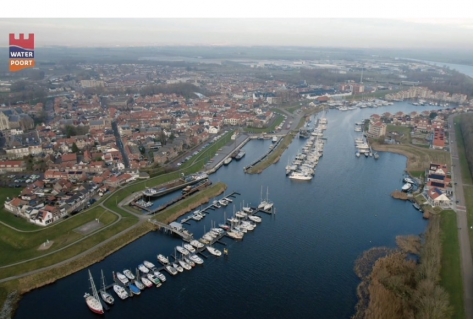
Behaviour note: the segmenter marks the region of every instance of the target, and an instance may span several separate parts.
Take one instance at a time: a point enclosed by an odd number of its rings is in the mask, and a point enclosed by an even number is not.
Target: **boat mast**
[[[104,286],[102,288],[105,293],[106,291],[105,276],[104,277],[103,271],[101,268],[102,285]]]
[[[90,270],[88,270],[89,274],[89,278],[90,282],[93,295],[98,301],[99,299],[99,298],[96,287],[95,286],[95,282],[94,284],[93,278],[91,274]]]

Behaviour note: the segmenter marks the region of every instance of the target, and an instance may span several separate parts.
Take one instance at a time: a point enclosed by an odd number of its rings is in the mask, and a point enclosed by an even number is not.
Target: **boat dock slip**
[[[213,183],[210,180],[206,179],[202,180],[196,184],[195,185],[194,187],[184,194],[159,207],[153,209],[149,209],[149,208],[139,206],[141,210],[142,209],[145,210],[149,214],[155,214],[160,211],[161,211],[174,204],[188,197],[194,193],[199,191],[207,187]],[[134,204],[135,206],[135,203],[131,203]]]
[[[168,232],[176,234],[181,237],[185,241],[189,242],[189,241],[193,240],[193,238],[192,233],[190,233],[186,230],[184,228],[177,226],[181,224],[177,223],[172,223],[169,225],[163,223],[155,220],[149,219],[148,220],[148,221],[158,227],[159,230],[163,230],[162,229],[166,232]]]

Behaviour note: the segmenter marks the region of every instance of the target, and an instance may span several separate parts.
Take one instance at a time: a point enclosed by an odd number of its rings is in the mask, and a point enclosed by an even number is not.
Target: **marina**
[[[147,289],[138,296],[122,300],[114,295],[115,302],[106,316],[119,319],[146,315],[159,309],[160,316],[189,318],[206,315],[234,317],[264,318],[278,312],[281,317],[294,316],[309,318],[317,316],[324,318],[349,318],[354,312],[358,279],[353,272],[354,262],[363,251],[375,246],[395,247],[395,236],[402,234],[419,234],[425,229],[426,223],[408,201],[395,201],[388,195],[402,185],[406,158],[397,154],[385,153],[376,161],[354,161],[354,140],[356,136],[352,124],[377,110],[368,108],[345,112],[329,110],[326,116],[330,124],[324,134],[331,142],[324,145],[324,156],[320,158],[312,183],[293,183],[283,172],[287,163],[283,160],[257,175],[243,174],[242,169],[252,163],[267,151],[272,140],[254,140],[243,146],[246,156],[223,167],[209,177],[213,182],[221,181],[227,184],[229,190],[238,190],[240,194],[232,204],[212,210],[199,222],[191,221],[183,226],[198,239],[213,228],[212,222],[219,226],[225,218],[230,218],[238,198],[245,199],[245,206],[255,208],[260,202],[262,185],[264,198],[268,184],[270,198],[278,209],[277,214],[256,213],[262,220],[261,225],[245,234],[242,242],[226,237],[221,239],[226,245],[216,243],[212,246],[222,251],[222,257],[215,257],[204,251],[207,258],[197,254],[203,261],[203,265],[173,276],[164,270],[167,281],[160,288]],[[84,269],[49,285],[25,294],[13,319],[29,319],[28,309],[34,308],[39,317],[51,317],[49,304],[53,302],[61,304],[55,311],[55,317],[90,318],[95,315],[89,310],[77,288],[82,292],[88,289],[88,273]],[[160,253],[167,256],[173,262],[174,247],[184,244],[182,238],[157,231],[151,232],[90,267],[91,273],[99,279],[101,268],[109,279],[112,272],[127,268],[134,272],[138,264],[148,259],[160,268],[156,255]],[[295,139],[284,154],[298,154],[307,139]],[[422,106],[387,106],[383,111],[409,111]],[[259,302],[253,302],[268,294],[268,287],[277,286],[271,297]],[[252,313],[245,312],[239,304],[250,302]],[[353,193],[354,187],[364,191]],[[201,302],[203,294],[208,302]],[[224,255],[224,248],[228,249],[228,255]]]

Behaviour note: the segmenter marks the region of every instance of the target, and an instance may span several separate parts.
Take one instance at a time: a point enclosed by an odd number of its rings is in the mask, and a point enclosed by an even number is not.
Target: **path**
[[[457,145],[455,130],[453,121],[454,115],[452,115],[447,119],[450,126],[449,132],[450,148],[452,163],[451,172],[452,178],[457,184],[454,185],[454,201],[453,208],[457,215],[458,238],[460,246],[461,258],[461,270],[463,282],[464,308],[465,307],[466,318],[471,319],[473,318],[473,269],[472,256],[469,237],[467,214],[465,207],[465,200],[464,196],[462,174]]]

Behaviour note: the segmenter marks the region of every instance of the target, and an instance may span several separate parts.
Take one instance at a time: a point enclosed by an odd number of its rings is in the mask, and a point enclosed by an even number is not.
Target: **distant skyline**
[[[448,49],[472,52],[473,46],[473,20],[468,18],[459,19],[449,18],[400,19],[390,18],[381,19],[367,18],[211,18],[143,18],[139,19],[93,18],[54,19],[36,18],[21,19],[3,18],[0,22],[0,28],[3,34],[0,38],[0,47],[8,47],[8,33],[35,33],[35,47],[56,45],[63,46],[108,47],[184,45],[253,46],[257,45],[270,46],[308,46],[317,47],[410,49]]]

